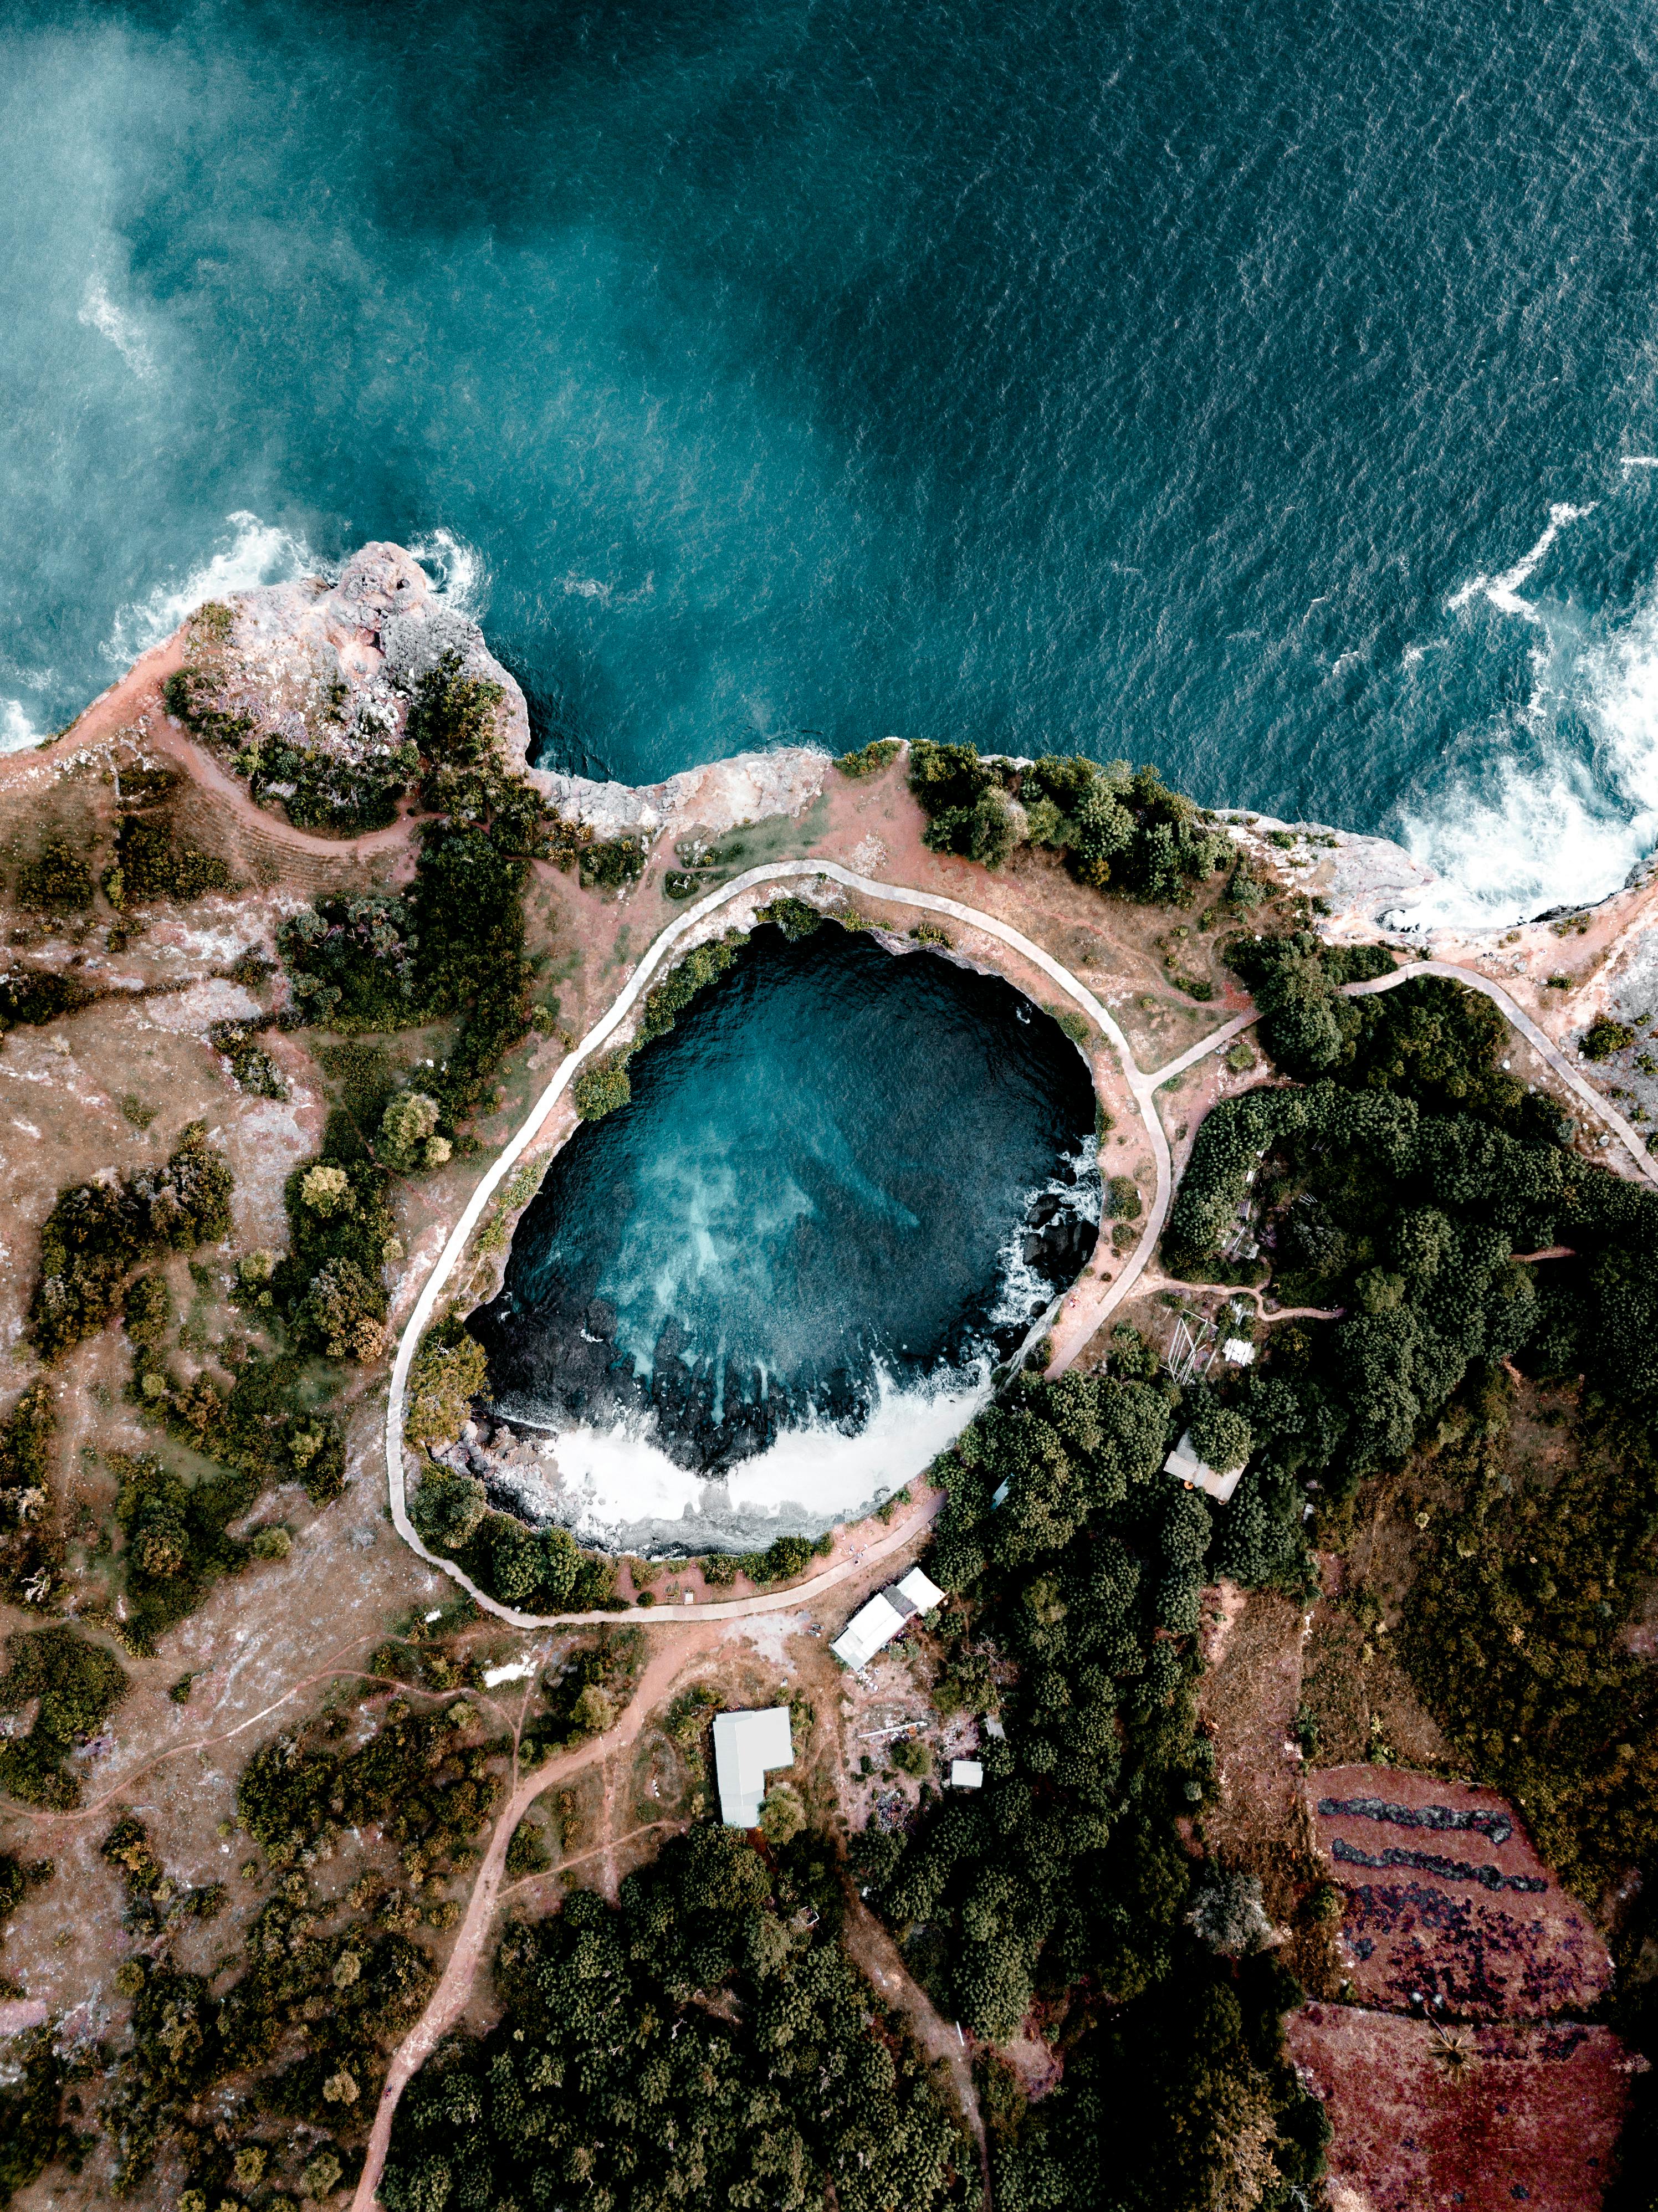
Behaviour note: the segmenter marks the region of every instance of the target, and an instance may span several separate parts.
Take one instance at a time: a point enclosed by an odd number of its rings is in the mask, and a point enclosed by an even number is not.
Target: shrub
[[[393,1098],[385,1109],[374,1142],[375,1157],[382,1164],[400,1173],[440,1165],[449,1158],[451,1148],[446,1139],[434,1135],[439,1115],[437,1102],[423,1092],[404,1092]]]
[[[349,1257],[339,1256],[327,1260],[318,1272],[293,1318],[298,1340],[319,1344],[330,1358],[371,1362],[381,1357],[387,1346],[384,1322],[389,1299],[383,1282]]]
[[[20,872],[17,884],[18,904],[27,909],[60,912],[87,909],[92,903],[95,890],[94,874],[86,861],[65,836],[58,834],[46,837],[34,859]]]
[[[1105,1187],[1103,1212],[1106,1218],[1131,1221],[1139,1218],[1143,1211],[1143,1202],[1138,1185],[1132,1176],[1121,1176],[1109,1178]]]
[[[472,1401],[484,1394],[489,1385],[488,1362],[482,1344],[466,1332],[459,1316],[435,1322],[423,1337],[410,1370],[404,1437],[412,1445],[446,1443],[454,1439],[470,1416]],[[463,1544],[465,1536],[452,1540]]]
[[[918,1735],[900,1738],[892,1747],[891,1757],[893,1765],[914,1778],[924,1779],[932,1774],[933,1764],[932,1754],[926,1741]]]
[[[52,1395],[46,1385],[39,1382],[25,1391],[0,1425],[0,1592],[15,1602],[42,1597],[62,1552],[53,1520],[53,1450],[57,1425]]]
[[[1603,1012],[1596,1015],[1582,1038],[1582,1050],[1584,1057],[1594,1061],[1601,1061],[1633,1045],[1636,1033],[1631,1027],[1616,1020]]]
[[[410,1519],[424,1542],[446,1551],[458,1552],[467,1547],[485,1518],[487,1502],[483,1484],[476,1477],[434,1465],[425,1468],[410,1509]]]
[[[700,991],[730,970],[747,941],[744,933],[731,930],[720,939],[700,945],[646,995],[643,1014],[634,1049],[673,1029],[677,1017]]]
[[[631,1081],[624,1061],[610,1060],[591,1064],[578,1072],[572,1083],[572,1097],[578,1115],[585,1121],[594,1121],[629,1104],[631,1097]]]
[[[769,1790],[762,1804],[758,1826],[768,1844],[774,1849],[790,1843],[806,1826],[806,1814],[797,1790],[788,1783],[778,1783]]]
[[[824,917],[817,908],[808,902],[790,895],[780,895],[756,911],[756,925],[769,925],[779,928],[788,941],[796,942],[811,934],[823,924]]]
[[[888,738],[871,741],[860,748],[837,757],[835,765],[841,773],[851,779],[860,780],[876,775],[884,771],[896,757],[902,748],[900,740]]]

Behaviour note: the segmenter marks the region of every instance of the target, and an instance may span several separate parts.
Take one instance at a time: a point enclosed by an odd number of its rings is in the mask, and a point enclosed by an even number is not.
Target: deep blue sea
[[[471,1323],[489,1350],[495,1395],[506,1412],[565,1432],[559,1463],[568,1486],[592,1472],[611,1520],[665,1519],[701,1498],[709,1479],[731,1486],[731,1502],[766,1512],[833,1500],[848,1510],[870,1500],[886,1454],[895,1489],[962,1425],[993,1358],[1016,1347],[1055,1287],[1071,1281],[1092,1250],[1099,1211],[1093,1086],[1086,1061],[1054,1022],[1008,984],[922,952],[895,957],[866,937],[826,927],[795,945],[762,928],[732,971],[631,1061],[632,1103],[580,1131],[557,1155],[517,1231],[501,1294]],[[619,1424],[652,1449],[617,1454],[610,1442]]]
[[[1222,5],[635,0],[633,4],[63,4],[0,9],[1,707],[15,743],[64,720],[203,592],[335,559],[370,535],[423,546],[531,692],[544,757],[640,780],[740,747],[811,735],[839,747],[890,732],[1149,758],[1202,798],[1399,834],[1456,879],[1451,905],[1491,920],[1612,889],[1658,835],[1658,25],[1631,0],[1239,0]]]

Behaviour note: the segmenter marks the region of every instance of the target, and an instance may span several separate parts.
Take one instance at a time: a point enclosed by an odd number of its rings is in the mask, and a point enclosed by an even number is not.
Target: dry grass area
[[[1332,2212],[1418,2212],[1455,2205],[1467,2212],[1511,2212],[1519,2203],[1536,2212],[1583,2212],[1598,2203],[1614,2165],[1613,2154],[1627,2100],[1627,2058],[1617,2038],[1602,2027],[1488,2026],[1442,2033],[1428,2022],[1390,2014],[1315,2004],[1291,2018],[1291,2055],[1326,2103],[1336,2131],[1330,2154]]]

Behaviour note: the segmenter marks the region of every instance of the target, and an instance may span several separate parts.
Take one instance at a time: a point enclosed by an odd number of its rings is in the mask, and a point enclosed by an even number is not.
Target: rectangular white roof
[[[789,1707],[783,1705],[769,1709],[719,1714],[714,1723],[716,1775],[724,1824],[745,1830],[757,1825],[768,1772],[793,1765],[793,1759]]]
[[[932,1582],[919,1566],[909,1571],[896,1585],[897,1592],[910,1601],[918,1613],[926,1613],[944,1603],[945,1593]]]
[[[952,1787],[974,1790],[981,1789],[983,1783],[983,1764],[976,1759],[957,1759],[952,1761],[950,1779]]]
[[[919,1567],[912,1569],[895,1584],[878,1593],[859,1610],[830,1648],[848,1668],[857,1672],[899,1632],[907,1620],[926,1613],[944,1603],[945,1595]]]
[[[831,1650],[851,1670],[857,1671],[897,1633],[906,1616],[890,1602],[884,1593],[878,1593],[855,1614],[841,1637],[831,1644]]]
[[[1244,1470],[1243,1465],[1221,1474],[1198,1457],[1188,1431],[1184,1433],[1164,1462],[1164,1471],[1189,1487],[1197,1486],[1220,1504],[1228,1503],[1236,1490]]]

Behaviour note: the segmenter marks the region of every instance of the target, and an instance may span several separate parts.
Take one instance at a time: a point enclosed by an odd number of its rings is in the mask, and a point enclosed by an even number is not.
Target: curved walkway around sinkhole
[[[389,1507],[397,1533],[416,1555],[466,1591],[483,1609],[515,1628],[749,1618],[808,1605],[862,1566],[902,1548],[943,1507],[936,1495],[850,1558],[786,1589],[684,1607],[664,1605],[544,1615],[522,1613],[486,1594],[455,1562],[426,1547],[409,1519],[403,1426],[409,1369],[447,1283],[493,1196],[524,1155],[580,1067],[608,1044],[670,957],[719,908],[761,886],[820,878],[874,899],[954,919],[1003,943],[1036,967],[1099,1028],[1114,1052],[1145,1127],[1155,1162],[1156,1186],[1145,1227],[1133,1252],[1112,1279],[1080,1279],[1036,1327],[1053,1340],[1046,1373],[1054,1376],[1068,1368],[1145,1273],[1162,1233],[1173,1195],[1173,1155],[1155,1103],[1157,1090],[1253,1026],[1256,1012],[1241,1013],[1154,1072],[1142,1073],[1114,1017],[1087,987],[1028,936],[995,916],[944,896],[881,882],[828,860],[798,860],[759,865],[721,885],[671,921],[653,941],[605,1014],[564,1058],[515,1134],[482,1178],[452,1231],[400,1334],[390,1377],[385,1431]],[[1560,1079],[1600,1116],[1620,1139],[1645,1181],[1658,1184],[1658,1169],[1635,1130],[1577,1072],[1547,1036],[1499,985],[1453,963],[1428,960],[1408,963],[1387,976],[1345,987],[1348,996],[1369,995],[1428,974],[1458,981],[1491,998]]]

